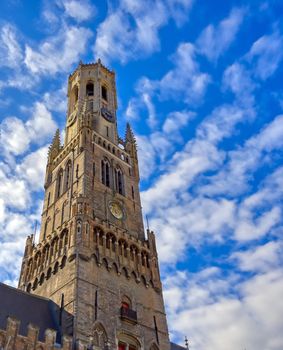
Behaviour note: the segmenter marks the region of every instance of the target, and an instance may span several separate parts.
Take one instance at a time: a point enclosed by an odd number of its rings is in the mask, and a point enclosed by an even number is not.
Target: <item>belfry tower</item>
[[[117,131],[115,74],[102,65],[100,60],[94,64],[80,64],[69,78],[68,85],[68,106],[64,145],[61,145],[59,131],[55,135],[49,150],[44,188],[45,192],[39,243],[35,246],[32,236],[27,238],[19,283],[19,288],[30,293],[49,298],[61,307],[70,317],[65,318],[60,324],[63,333],[72,335],[75,343],[92,349],[147,350],[169,350],[170,346],[160,278],[154,233],[148,230],[145,237],[139,190],[139,175],[136,140],[131,129],[127,124],[125,138],[120,138]]]

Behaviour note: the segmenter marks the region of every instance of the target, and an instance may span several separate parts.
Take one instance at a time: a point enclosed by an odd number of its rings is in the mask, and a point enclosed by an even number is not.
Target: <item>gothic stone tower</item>
[[[124,140],[118,136],[116,115],[117,103],[114,72],[110,71],[99,62],[92,64],[80,64],[68,80],[68,107],[64,147],[60,143],[59,131],[57,131],[49,150],[45,182],[45,194],[39,243],[34,245],[32,236],[27,238],[19,283],[19,288],[28,292],[49,298],[62,307],[68,314],[72,315],[72,321],[65,320],[61,332],[72,334],[77,344],[92,345],[92,349],[147,350],[169,350],[170,346],[163,300],[154,233],[148,230],[145,238],[139,191],[139,172],[135,138],[128,124]]]

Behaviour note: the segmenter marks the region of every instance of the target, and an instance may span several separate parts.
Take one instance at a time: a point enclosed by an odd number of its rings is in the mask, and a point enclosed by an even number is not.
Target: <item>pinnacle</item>
[[[126,134],[125,138],[126,142],[136,143],[136,140],[133,132],[131,127],[129,123],[127,123],[126,130]]]
[[[49,149],[53,148],[58,149],[59,149],[61,144],[60,137],[60,131],[61,130],[57,129],[54,136],[51,144]]]

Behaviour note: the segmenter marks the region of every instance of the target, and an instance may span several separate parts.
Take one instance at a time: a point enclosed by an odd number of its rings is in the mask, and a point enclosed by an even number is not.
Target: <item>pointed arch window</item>
[[[94,94],[94,84],[92,82],[88,82],[86,86],[86,95],[89,96],[93,96]]]
[[[70,103],[70,109],[69,107],[70,112],[73,112],[77,104],[78,100],[78,96],[79,92],[78,90],[78,86],[76,84],[72,90],[71,94]]]
[[[57,198],[60,197],[61,193],[62,195],[62,190],[63,174],[63,169],[60,169],[58,173],[57,180],[57,189],[56,196]]]
[[[65,188],[67,190],[69,189],[71,182],[71,177],[72,165],[70,160],[67,164],[66,169],[66,173]]]
[[[115,188],[118,193],[122,195],[124,195],[124,187],[123,178],[123,174],[121,170],[122,169],[116,168],[115,171]]]
[[[102,160],[101,163],[101,180],[104,185],[108,187],[110,187],[110,165],[108,161],[106,160]]]

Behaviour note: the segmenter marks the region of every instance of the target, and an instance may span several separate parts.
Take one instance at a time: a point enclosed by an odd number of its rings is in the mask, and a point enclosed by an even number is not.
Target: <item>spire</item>
[[[133,132],[131,127],[129,123],[127,123],[126,130],[126,132],[125,141],[128,142],[135,144],[136,142],[136,140]]]
[[[59,129],[57,129],[53,138],[51,145],[49,147],[48,156],[52,158],[56,157],[60,150],[61,146],[60,136],[60,132]]]
[[[54,136],[51,144],[50,149],[52,148],[53,149],[58,149],[59,151],[61,143],[60,140],[60,133],[59,129],[57,129]]]

